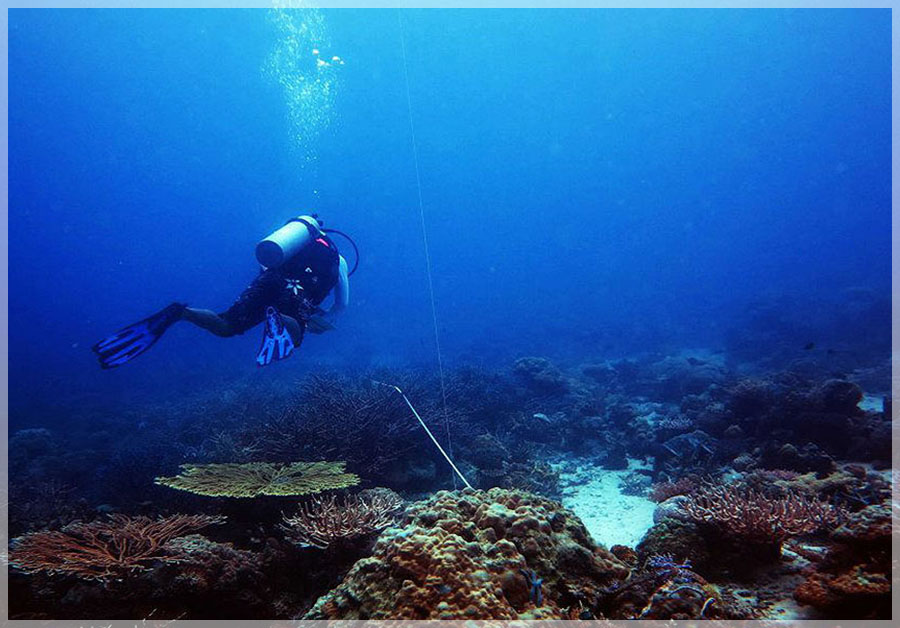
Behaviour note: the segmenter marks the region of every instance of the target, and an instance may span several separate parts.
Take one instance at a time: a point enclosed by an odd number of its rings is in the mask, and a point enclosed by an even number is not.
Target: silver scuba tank
[[[258,262],[266,268],[276,268],[295,255],[302,249],[321,235],[321,225],[315,216],[301,215],[288,221],[285,225],[272,233],[257,244],[255,251]]]

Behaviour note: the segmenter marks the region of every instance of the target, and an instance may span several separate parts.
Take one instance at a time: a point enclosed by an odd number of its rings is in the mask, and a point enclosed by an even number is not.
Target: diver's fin
[[[294,344],[281,315],[274,307],[268,306],[266,312],[266,319],[263,337],[256,359],[258,366],[265,366],[274,361],[284,359],[290,356],[294,348]]]
[[[173,303],[162,310],[138,322],[123,328],[113,335],[95,344],[92,349],[97,355],[102,368],[107,369],[119,366],[133,359],[148,350],[174,322],[180,319],[187,305],[180,303]]]

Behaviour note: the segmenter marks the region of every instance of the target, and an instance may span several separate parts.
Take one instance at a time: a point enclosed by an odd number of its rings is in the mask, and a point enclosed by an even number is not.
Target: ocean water
[[[344,392],[384,371],[418,391],[437,437],[461,455],[463,469],[482,489],[493,485],[469,438],[488,433],[506,449],[540,447],[528,460],[611,469],[644,468],[655,484],[662,469],[635,429],[614,438],[615,404],[644,404],[635,416],[689,415],[699,394],[708,407],[733,407],[715,391],[732,391],[742,377],[800,373],[804,395],[830,381],[848,381],[875,400],[866,417],[890,391],[891,35],[888,10],[243,10],[11,10],[9,16],[9,417],[11,485],[66,486],[58,500],[84,519],[119,513],[220,512],[219,501],[171,501],[152,478],[176,473],[178,463],[266,461],[266,451],[237,460],[216,459],[209,438],[245,438],[315,376],[345,377]],[[258,274],[254,245],[293,215],[312,213],[353,237],[360,254],[347,309],[331,333],[307,336],[292,358],[259,369],[255,361],[262,328],[226,340],[179,322],[149,352],[117,369],[101,370],[90,347],[104,337],[176,300],[222,312]],[[454,477],[408,417],[427,462],[369,478],[413,500],[453,486]],[[813,441],[838,464],[882,461],[872,448],[849,452],[805,434],[780,440],[800,448]],[[33,514],[43,498],[31,495],[31,510],[12,512],[12,536],[67,523],[64,516]],[[469,418],[448,444],[446,380],[467,381],[450,390],[451,411]],[[616,387],[583,369],[598,364],[617,373]],[[703,371],[679,378],[666,369],[679,360]],[[720,439],[736,411],[705,426]],[[750,443],[704,469],[721,473]],[[83,610],[45,607],[47,616],[78,616]],[[574,416],[602,417],[611,423],[570,425]],[[572,436],[563,443],[553,439],[563,422]],[[352,265],[355,256],[343,238],[335,240]],[[123,472],[132,484],[124,488],[109,478]],[[653,433],[660,444],[676,433]]]

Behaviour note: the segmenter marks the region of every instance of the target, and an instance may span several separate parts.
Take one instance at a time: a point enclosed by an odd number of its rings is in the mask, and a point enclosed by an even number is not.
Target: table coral
[[[306,619],[483,619],[564,618],[571,606],[595,606],[605,587],[628,576],[628,567],[604,548],[596,546],[577,517],[558,503],[527,493],[494,488],[488,491],[443,491],[408,508],[402,526],[385,530],[376,543],[372,557],[358,561],[341,585],[318,601]],[[536,580],[540,579],[541,596],[535,595]],[[523,570],[535,576],[529,579],[523,576]]]
[[[359,477],[352,473],[345,472],[345,462],[295,462],[287,464],[257,462],[240,464],[236,463],[206,464],[199,465],[191,464],[181,465],[181,471],[178,476],[156,478],[155,483],[176,489],[207,496],[223,497],[254,497],[262,495],[287,496],[313,494],[328,490],[343,488],[359,484]]]

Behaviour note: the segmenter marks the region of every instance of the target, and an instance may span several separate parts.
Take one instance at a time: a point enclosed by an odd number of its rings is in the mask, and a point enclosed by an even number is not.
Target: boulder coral
[[[627,577],[630,569],[613,554],[593,542],[579,518],[558,503],[525,492],[495,488],[487,491],[442,491],[407,508],[402,526],[385,529],[376,543],[372,556],[358,561],[338,587],[318,600],[305,619],[510,619],[565,618],[572,608],[595,606],[607,588]]]

